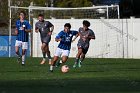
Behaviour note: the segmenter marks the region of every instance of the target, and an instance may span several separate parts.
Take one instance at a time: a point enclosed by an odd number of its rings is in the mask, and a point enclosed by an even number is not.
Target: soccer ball
[[[67,65],[63,65],[61,68],[61,70],[63,73],[67,73],[69,71],[69,67]]]

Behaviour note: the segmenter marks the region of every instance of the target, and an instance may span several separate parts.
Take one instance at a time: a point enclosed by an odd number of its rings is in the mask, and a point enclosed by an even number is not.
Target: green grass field
[[[85,59],[85,60],[81,68],[75,68],[77,69],[72,68],[73,62],[74,64],[74,59],[69,59],[67,63],[69,65],[70,69],[68,73],[61,73],[60,68],[56,68],[53,73],[48,72],[49,66],[48,64],[43,65],[39,65],[41,58],[27,58],[27,62],[25,66],[24,67],[19,64],[16,62],[16,58],[0,58],[0,93],[140,93],[140,60],[136,59]]]

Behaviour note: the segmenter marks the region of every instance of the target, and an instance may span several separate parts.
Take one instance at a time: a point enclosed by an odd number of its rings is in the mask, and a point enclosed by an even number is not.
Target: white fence
[[[139,31],[140,27],[140,19],[130,18],[132,19],[86,19],[88,20],[92,23],[91,24],[90,28],[95,32],[96,38],[95,40],[91,40],[89,50],[86,56],[88,57],[95,58],[140,58],[140,48],[139,50],[140,44],[140,35]],[[68,22],[71,23],[72,27],[71,29],[75,30],[79,30],[77,29],[82,26],[82,21],[85,19],[49,19],[48,21],[52,22],[53,23],[55,27],[52,37],[49,47],[50,47],[51,54],[53,57],[53,55],[58,44],[58,43],[54,41],[55,36],[64,28],[64,24]],[[42,54],[40,46],[41,46],[40,38],[40,34],[39,33],[35,33],[35,31],[33,30],[33,48],[32,51],[33,57],[42,57]],[[75,57],[77,52],[77,44],[78,38],[76,41],[72,43],[71,51],[70,53],[70,57]],[[34,29],[35,24],[37,21],[38,20],[34,19],[33,29]]]

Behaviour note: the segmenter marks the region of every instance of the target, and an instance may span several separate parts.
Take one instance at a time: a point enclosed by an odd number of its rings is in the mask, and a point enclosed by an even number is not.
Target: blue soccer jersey
[[[60,39],[61,37],[61,40],[58,46],[60,49],[69,50],[71,49],[71,44],[73,36],[77,35],[79,33],[76,31],[70,31],[67,33],[63,31],[61,31],[56,37],[56,39]]]
[[[31,28],[31,26],[27,20],[24,20],[24,22],[22,22],[19,20],[17,20],[16,23],[16,28],[18,31],[17,38],[15,39],[23,42],[28,42],[28,36],[29,38],[28,34],[29,33],[25,31],[25,29],[26,29],[30,30]],[[24,27],[24,30],[23,29],[22,31],[22,27]]]

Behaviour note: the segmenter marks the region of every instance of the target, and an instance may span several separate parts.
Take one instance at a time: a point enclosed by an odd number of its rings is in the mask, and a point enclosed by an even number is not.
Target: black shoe
[[[25,64],[20,64],[23,66],[25,66]]]
[[[53,71],[54,70],[50,70],[48,71],[52,73]]]

